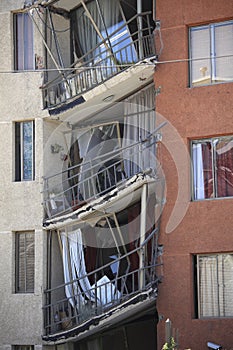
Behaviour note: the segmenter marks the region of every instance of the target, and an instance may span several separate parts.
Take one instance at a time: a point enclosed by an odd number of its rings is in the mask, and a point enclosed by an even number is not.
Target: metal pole
[[[143,57],[143,51],[142,34],[142,28],[143,30],[142,22],[142,18],[140,15],[138,18],[138,32],[139,48],[139,58],[142,59]],[[141,14],[142,12],[142,0],[137,0],[137,14]]]
[[[141,247],[144,241],[145,241],[146,235],[146,208],[147,202],[146,204],[147,198],[147,184],[144,184],[142,188],[141,201],[141,205],[140,224],[140,245]],[[142,247],[139,253],[139,280],[139,287],[141,291],[145,285],[145,246]]]
[[[172,327],[171,322],[168,318],[165,322],[165,339],[166,343],[168,343],[170,345],[172,334]]]

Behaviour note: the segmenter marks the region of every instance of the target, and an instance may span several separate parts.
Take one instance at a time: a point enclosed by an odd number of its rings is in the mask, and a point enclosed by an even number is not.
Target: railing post
[[[143,27],[142,22],[142,18],[140,14],[142,13],[142,0],[137,0],[137,12],[139,15],[137,19],[138,19],[138,33],[139,49],[139,58],[142,59],[143,59],[143,45],[142,41],[143,37],[142,32]]]

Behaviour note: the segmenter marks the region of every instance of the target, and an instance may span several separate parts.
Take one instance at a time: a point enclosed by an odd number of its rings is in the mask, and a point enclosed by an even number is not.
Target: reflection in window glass
[[[192,146],[193,176],[193,199],[198,200],[208,198],[228,197],[233,195],[233,136],[229,137],[222,137],[203,140],[193,141]]]
[[[233,21],[228,21],[190,28],[190,75],[191,85],[194,86],[203,85],[231,81],[233,80]]]
[[[29,181],[34,180],[34,148],[35,144],[34,139],[34,121],[29,121],[25,122],[16,122],[15,125],[15,181]]]

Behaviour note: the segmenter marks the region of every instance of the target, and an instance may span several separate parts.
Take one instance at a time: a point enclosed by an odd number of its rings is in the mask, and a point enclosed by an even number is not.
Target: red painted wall
[[[188,164],[184,165],[183,169],[177,169],[173,162],[174,156],[167,151],[163,144],[161,154],[162,165],[166,176],[167,192],[167,202],[163,211],[160,238],[160,243],[164,245],[163,266],[163,281],[159,288],[158,305],[158,312],[162,318],[158,326],[158,349],[161,349],[164,339],[165,322],[168,317],[171,321],[174,328],[179,330],[179,349],[207,349],[207,341],[211,341],[221,344],[224,349],[233,349],[233,318],[209,319],[203,320],[194,318],[194,294],[192,254],[218,252],[233,252],[233,198],[220,199],[191,202],[190,168]],[[157,66],[154,77],[156,88],[161,87],[161,92],[156,99],[156,111],[169,121],[179,136],[177,140],[164,132],[165,136],[163,143],[175,150],[175,146],[179,151],[179,143],[183,142],[189,152],[189,140],[203,137],[233,134],[233,83],[220,84],[192,88],[188,88],[188,29],[190,25],[196,25],[233,19],[233,0],[156,0],[157,19],[161,21],[161,30],[164,47]],[[184,194],[180,199],[180,204],[187,203],[187,210],[180,224],[171,233],[166,233],[166,227],[177,199],[177,195],[181,187],[178,183],[178,174],[184,183],[187,179],[189,191],[187,200]],[[168,62],[168,61],[181,60],[178,62]]]

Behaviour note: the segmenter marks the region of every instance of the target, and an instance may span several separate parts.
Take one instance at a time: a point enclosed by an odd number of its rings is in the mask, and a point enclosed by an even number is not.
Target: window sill
[[[209,86],[213,86],[223,84],[233,83],[233,79],[226,81],[220,81],[210,82],[206,82],[200,83],[200,82],[195,84],[191,84],[189,87],[190,89],[195,88],[205,87]]]

